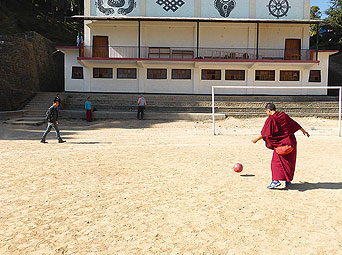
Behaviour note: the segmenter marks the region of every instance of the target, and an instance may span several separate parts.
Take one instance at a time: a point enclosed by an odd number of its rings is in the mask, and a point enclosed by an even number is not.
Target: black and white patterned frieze
[[[265,7],[268,7],[269,13],[271,15],[277,18],[278,19],[287,15],[288,12],[291,7],[289,4],[288,0],[270,0],[268,5]]]
[[[132,12],[136,6],[136,4],[135,0],[107,0],[107,5],[111,7],[105,7],[105,5],[104,0],[96,0],[96,6],[98,10],[102,13],[106,15],[114,15],[116,11],[118,13],[116,14],[125,15],[126,15]],[[127,1],[127,5],[126,3]]]
[[[229,17],[230,14],[234,8],[235,8],[236,4],[235,0],[215,0],[214,3],[214,5],[217,10],[222,17]]]
[[[165,10],[167,12],[171,10],[171,11],[175,12],[186,3],[182,0],[157,0],[156,3],[164,8],[162,9]]]

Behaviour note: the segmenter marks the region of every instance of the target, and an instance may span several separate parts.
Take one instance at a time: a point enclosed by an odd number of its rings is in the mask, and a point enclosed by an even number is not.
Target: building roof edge
[[[136,17],[120,16],[90,16],[76,15],[71,18],[90,20],[106,20],[113,21],[117,20],[126,21],[164,21],[187,22],[215,22],[238,23],[276,23],[280,24],[282,23],[287,24],[291,23],[300,24],[315,24],[325,22],[322,20],[298,19],[294,19],[290,20],[290,19],[285,20],[281,19],[261,19],[239,18],[230,18],[232,19],[224,18],[214,18],[192,17],[144,17],[140,16]]]

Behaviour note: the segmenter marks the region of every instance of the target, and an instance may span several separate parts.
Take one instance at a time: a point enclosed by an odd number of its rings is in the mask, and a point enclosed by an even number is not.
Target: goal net
[[[321,90],[338,90],[339,92],[339,107],[338,128],[338,136],[341,137],[341,129],[342,99],[342,87],[337,86],[323,87],[314,87],[310,86],[304,87],[276,87],[272,86],[268,87],[256,86],[212,86],[212,131],[214,135],[216,135],[215,126],[215,92],[216,90],[225,89],[232,89],[259,90],[268,90],[272,89],[279,90],[298,90],[303,89],[308,90],[306,89]]]

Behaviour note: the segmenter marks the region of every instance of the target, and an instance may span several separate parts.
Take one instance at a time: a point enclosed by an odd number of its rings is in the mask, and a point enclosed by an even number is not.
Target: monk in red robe
[[[271,163],[272,179],[272,183],[266,188],[272,189],[281,185],[280,181],[284,181],[287,188],[293,179],[295,170],[297,153],[297,142],[294,133],[299,130],[308,137],[310,136],[299,124],[283,112],[277,112],[274,103],[268,103],[265,108],[266,112],[269,116],[266,121],[260,135],[251,142],[255,143],[262,139],[263,139],[267,148],[273,150],[273,155]],[[287,152],[284,152],[285,148]]]

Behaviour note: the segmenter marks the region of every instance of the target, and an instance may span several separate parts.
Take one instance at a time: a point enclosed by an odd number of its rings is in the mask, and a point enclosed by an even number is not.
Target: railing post
[[[141,24],[139,19],[138,21],[138,57],[140,60],[141,56]]]
[[[212,87],[212,130],[214,136],[215,134],[215,90],[213,85]]]
[[[342,85],[339,89],[339,117],[338,132],[338,136],[341,137],[341,123],[342,107]]]
[[[197,21],[197,48],[196,52],[197,50],[196,56],[198,59],[199,55],[199,21]]]
[[[258,61],[259,57],[259,22],[257,22],[257,38],[256,53],[256,58]]]

